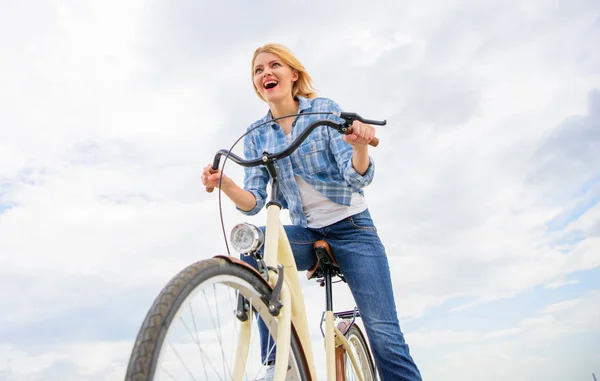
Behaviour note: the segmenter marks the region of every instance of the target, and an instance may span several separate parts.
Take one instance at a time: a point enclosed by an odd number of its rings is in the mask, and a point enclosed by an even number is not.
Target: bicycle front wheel
[[[190,265],[174,277],[159,294],[144,320],[134,345],[126,373],[125,381],[186,380],[231,380],[236,361],[242,323],[236,316],[239,300],[245,301],[248,308],[251,325],[248,350],[241,380],[250,381],[261,379],[266,369],[263,360],[270,357],[275,349],[273,344],[277,334],[277,319],[271,315],[265,302],[271,295],[271,288],[257,273],[246,267],[223,258],[213,258]],[[288,370],[286,380],[297,381],[309,380],[307,364],[293,327]],[[270,335],[266,334],[262,344],[256,316],[261,318]]]
[[[364,378],[364,381],[373,381],[377,380],[375,367],[365,338],[362,332],[358,326],[352,325],[345,336],[350,345],[350,351],[352,351],[357,362],[358,367]],[[344,353],[345,359],[345,380],[350,381],[358,381],[359,379],[352,364],[350,357],[347,351]]]

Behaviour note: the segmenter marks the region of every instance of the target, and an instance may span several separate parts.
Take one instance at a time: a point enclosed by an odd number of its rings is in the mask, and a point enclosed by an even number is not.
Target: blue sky
[[[217,150],[228,146],[267,110],[253,92],[247,71],[254,48],[271,40],[285,43],[298,55],[315,80],[319,93],[364,116],[389,120],[378,132],[382,144],[370,152],[376,163],[375,180],[366,191],[367,202],[388,253],[401,326],[425,380],[584,380],[600,374],[600,111],[600,4],[591,0],[551,3],[540,1],[386,1],[377,6],[363,2],[341,7],[335,2],[306,2],[300,8],[278,2],[221,5],[180,0],[164,3],[108,1],[100,3],[67,1],[57,4],[14,3],[0,14],[0,40],[10,53],[0,61],[0,96],[3,106],[0,121],[0,286],[7,291],[0,298],[0,380],[119,380],[122,376],[137,329],[157,293],[173,274],[192,262],[223,252],[216,193],[205,193],[199,175]],[[322,309],[322,290],[310,281],[304,283],[312,321],[316,322]],[[261,224],[265,214],[246,218],[224,201],[225,227],[244,220]],[[337,285],[336,309],[352,308],[353,302],[347,290]],[[241,182],[243,172],[230,162],[229,175]],[[264,26],[265,10],[284,17],[272,16]]]
[[[0,183],[0,214],[11,208],[13,206],[8,201],[4,199],[6,193],[9,186],[9,184],[5,183]]]
[[[577,203],[572,207],[565,210],[554,218],[548,223],[548,229],[551,231],[559,231],[563,230],[583,215],[600,201],[597,189],[600,183],[600,175],[597,175],[593,178],[590,181],[583,185],[573,197],[577,199]]]
[[[2,213],[12,208],[12,205],[8,203],[3,203],[1,204],[0,205],[0,213]]]

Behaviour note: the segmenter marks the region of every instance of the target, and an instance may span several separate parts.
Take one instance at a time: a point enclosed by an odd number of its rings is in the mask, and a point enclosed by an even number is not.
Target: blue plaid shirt
[[[301,197],[294,176],[299,176],[318,191],[336,203],[349,206],[353,192],[363,193],[362,188],[370,184],[374,175],[374,162],[370,156],[370,166],[364,175],[360,175],[354,168],[351,160],[353,152],[352,146],[342,140],[342,134],[327,126],[321,126],[316,128],[294,153],[286,158],[276,161],[279,179],[279,193],[275,199],[289,212],[293,225],[307,226],[307,220],[302,208]],[[287,147],[286,138],[283,130],[275,121],[264,125],[246,135],[244,143],[244,155],[246,159],[259,159],[264,151],[271,153],[279,152]],[[267,197],[266,189],[271,180],[265,166],[245,168],[244,188],[254,194],[257,205],[250,211],[238,210],[247,215],[255,215],[264,207]],[[334,101],[326,98],[317,98],[309,99],[298,96],[299,104],[299,112],[314,112],[343,111]],[[292,141],[316,119],[329,119],[339,123],[343,120],[335,115],[323,115],[297,116],[292,125],[291,135]],[[266,116],[252,124],[248,129],[272,119],[270,110]]]

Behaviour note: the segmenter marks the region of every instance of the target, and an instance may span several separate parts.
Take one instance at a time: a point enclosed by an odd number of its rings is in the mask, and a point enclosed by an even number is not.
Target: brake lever
[[[338,112],[334,114],[344,120],[341,132],[347,135],[352,133],[352,129],[351,124],[356,120],[366,124],[373,125],[383,126],[387,124],[387,120],[379,121],[375,120],[365,119],[356,113],[348,112]],[[374,147],[377,147],[379,143],[379,139],[376,137],[374,137],[369,144]]]
[[[346,127],[350,127],[355,120],[357,120],[361,122],[366,124],[383,126],[387,124],[386,120],[381,121],[366,119],[362,118],[361,116],[356,113],[346,112],[338,112],[340,113],[336,113],[336,115],[343,119],[344,119]]]

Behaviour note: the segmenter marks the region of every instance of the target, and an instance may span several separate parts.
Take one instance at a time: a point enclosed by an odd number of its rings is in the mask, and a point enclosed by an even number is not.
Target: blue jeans
[[[298,270],[304,271],[315,265],[316,259],[313,249],[313,242],[323,239],[328,242],[351,291],[362,318],[380,376],[382,381],[410,381],[421,380],[421,375],[410,354],[409,348],[399,325],[387,257],[368,210],[364,211],[326,227],[315,229],[291,225],[285,227],[294,255]],[[263,363],[271,363],[274,359],[273,341],[261,319],[260,330]],[[242,256],[243,260],[255,267],[258,267],[253,256]]]

